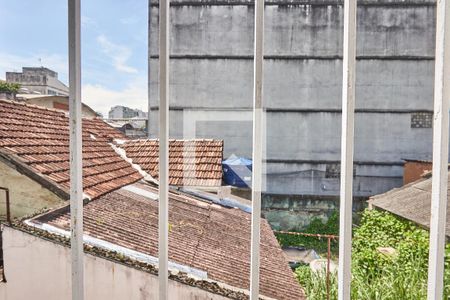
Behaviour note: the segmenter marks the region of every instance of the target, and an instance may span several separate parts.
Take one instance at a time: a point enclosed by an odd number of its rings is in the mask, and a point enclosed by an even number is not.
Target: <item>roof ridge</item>
[[[66,117],[68,117],[68,113],[66,113],[63,111],[59,109],[45,107],[18,101],[14,100],[0,99],[0,102],[3,102],[15,105],[19,105],[42,110],[55,112],[60,114]],[[85,119],[84,117],[83,119]]]
[[[3,102],[15,105],[19,105],[32,108],[37,109],[54,112],[58,113],[67,118],[69,118],[69,111],[65,111],[60,109],[55,108],[51,108],[28,103],[15,100],[1,99],[0,98],[0,102]],[[100,120],[107,124],[112,128],[114,128],[106,122],[100,117],[98,116],[91,118],[83,117],[82,115],[82,120]],[[91,110],[95,112],[93,109],[88,106]],[[86,104],[82,103],[83,104],[87,106]]]
[[[169,139],[169,142],[180,141],[178,142],[195,141],[204,141],[213,142],[211,141],[223,142],[223,139],[217,139],[209,138],[211,139],[201,138],[193,138],[191,139]],[[124,143],[130,143],[142,141],[159,141],[159,138],[139,138],[137,139],[129,140]]]
[[[20,165],[22,173],[40,184],[64,200],[68,199],[69,184],[64,181],[61,185],[56,175],[62,172],[67,173],[69,168],[69,118],[66,112],[55,109],[43,107],[27,103],[1,99],[0,104],[0,114],[5,120],[0,122],[3,129],[20,129],[15,133],[8,135],[7,143],[0,144],[0,159],[10,160],[9,166]],[[88,164],[83,164],[83,170],[96,166],[99,170],[88,176],[83,176],[83,180],[87,178],[89,184],[84,184],[84,192],[93,199],[122,186],[139,180],[141,176],[110,147],[109,140],[116,138],[125,138],[123,134],[109,126],[101,119],[82,118],[83,154],[89,157]],[[121,164],[124,170],[115,167],[109,163],[112,161],[125,162],[127,166]],[[128,176],[121,176],[126,172]],[[41,127],[49,129],[44,131]],[[95,140],[91,137],[95,134]]]

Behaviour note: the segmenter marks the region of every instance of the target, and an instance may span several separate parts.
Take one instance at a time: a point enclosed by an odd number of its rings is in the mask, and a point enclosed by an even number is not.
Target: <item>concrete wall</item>
[[[300,231],[304,230],[310,223],[313,218],[318,218],[325,222],[332,213],[339,209],[339,196],[322,196],[300,195],[289,195],[289,196],[277,194],[263,194],[263,214],[264,216],[270,224],[273,230]],[[367,207],[367,205],[363,198],[354,198],[354,210],[359,211]]]
[[[55,72],[46,68],[30,68],[24,67],[22,72],[6,72],[6,81],[11,82],[20,83],[22,88],[27,88],[30,93],[37,92],[41,94],[46,94],[61,95],[68,96],[68,87],[60,81],[58,79],[58,74]]]
[[[13,218],[31,214],[44,208],[54,207],[65,203],[60,198],[36,182],[2,162],[0,162],[0,187],[8,188],[10,193],[10,204],[11,214]],[[6,201],[4,192],[0,190],[0,219],[4,219],[6,215]]]
[[[265,160],[266,193],[284,195],[318,195],[335,196],[339,194],[339,179],[327,177],[327,169],[334,168],[340,159],[340,144],[343,10],[342,1],[330,0],[269,0],[265,8],[264,104],[267,109]],[[432,127],[417,128],[412,121],[417,113],[432,114],[435,25],[435,2],[430,0],[359,0],[358,5],[357,70],[355,140],[355,196],[364,197],[384,192],[402,184],[403,158],[416,159],[431,159]],[[254,9],[251,1],[243,0],[174,0],[171,11],[170,136],[178,138],[186,137],[221,138],[225,140],[225,158],[232,153],[251,157],[251,117],[253,74],[253,25]],[[153,109],[151,131],[156,136],[158,132],[158,4],[152,1],[150,33],[150,90]],[[192,123],[196,123],[195,130],[186,130]]]
[[[3,242],[6,283],[0,283],[0,299],[9,300],[27,299],[46,300],[53,300],[70,299],[71,292],[70,261],[70,248],[60,245],[5,226],[3,233]],[[87,254],[84,255],[85,288],[85,299],[90,300],[116,300],[131,299],[135,300],[158,299],[158,280],[157,276],[117,263]],[[169,299],[221,300],[226,298],[205,291],[200,289],[169,280]]]

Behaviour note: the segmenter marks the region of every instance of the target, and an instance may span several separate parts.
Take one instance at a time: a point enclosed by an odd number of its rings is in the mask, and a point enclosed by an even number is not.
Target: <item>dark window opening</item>
[[[411,114],[411,128],[432,128],[432,126],[433,114],[428,112],[419,112]]]
[[[341,173],[341,168],[340,163],[331,163],[326,165],[325,178],[338,178],[339,180]],[[353,165],[353,177],[356,177],[356,165]]]

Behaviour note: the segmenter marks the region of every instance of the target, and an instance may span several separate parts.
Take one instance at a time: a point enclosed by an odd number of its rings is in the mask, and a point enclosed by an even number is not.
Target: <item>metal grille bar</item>
[[[263,66],[264,22],[264,0],[255,0],[254,47],[254,82],[253,133],[253,150],[252,157],[253,161],[252,180],[252,207],[251,230],[251,244],[250,299],[254,300],[259,299],[260,263],[260,233],[261,211],[262,172],[263,120]]]
[[[169,18],[170,14],[169,10],[170,0],[160,0],[159,11],[159,92],[160,96],[159,111],[159,299],[164,300],[168,299],[168,205],[169,161],[169,48],[169,38],[170,22]]]
[[[338,284],[338,300],[350,300],[351,265],[352,224],[353,180],[353,164],[354,142],[354,120],[355,100],[356,46],[356,11],[357,5],[356,0],[345,0],[344,5],[344,16],[343,71],[342,98],[342,121],[341,144],[340,208],[340,226]]]
[[[448,168],[449,112],[450,90],[450,1],[446,0],[439,0],[437,3],[435,71],[434,92],[433,147],[432,190],[430,232],[429,267],[428,274],[428,299],[432,300],[442,299],[443,295],[443,277],[444,267],[445,245],[446,214],[447,202]]]
[[[83,196],[82,173],[82,121],[81,98],[81,61],[80,18],[81,0],[68,0],[68,33],[69,65],[69,110],[70,144],[70,203],[71,225],[71,263],[72,293],[72,299],[76,300],[80,300],[84,299],[84,282],[83,259]]]

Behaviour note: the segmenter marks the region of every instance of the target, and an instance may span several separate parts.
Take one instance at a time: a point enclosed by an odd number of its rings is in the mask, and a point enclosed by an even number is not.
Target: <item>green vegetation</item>
[[[311,237],[294,235],[284,234],[276,234],[277,239],[281,246],[303,246],[308,249],[313,249],[322,255],[327,253],[327,239],[319,239],[316,237]],[[325,223],[319,218],[314,218],[306,229],[301,232],[305,233],[320,234],[339,235],[339,215],[337,211],[334,211]],[[337,255],[338,249],[338,240],[331,240],[331,250],[333,255]]]
[[[3,81],[0,80],[0,92],[3,93],[9,93],[16,94],[19,90],[21,86],[20,84],[16,83],[10,83]]]
[[[352,299],[363,300],[411,300],[426,299],[428,251],[429,233],[410,222],[398,218],[391,214],[374,210],[366,210],[362,215],[361,224],[354,232],[352,251]],[[326,282],[324,274],[311,272],[308,266],[302,266],[296,269],[296,273],[298,280],[305,290],[310,300],[321,300],[326,299]],[[446,247],[445,293],[444,300],[450,296],[450,270],[448,266],[450,262],[450,247]],[[331,274],[331,299],[337,299],[337,274]],[[396,250],[393,254],[384,254],[379,251],[379,247],[390,247]]]

